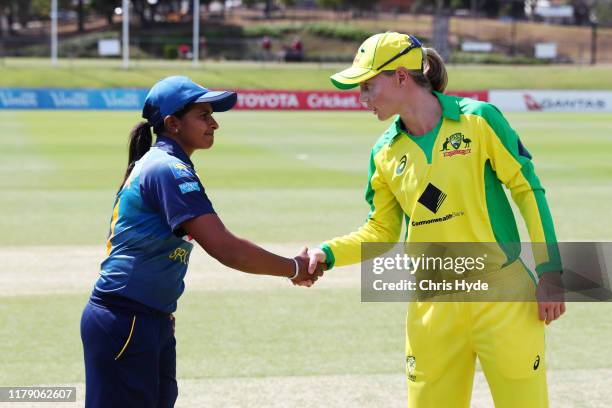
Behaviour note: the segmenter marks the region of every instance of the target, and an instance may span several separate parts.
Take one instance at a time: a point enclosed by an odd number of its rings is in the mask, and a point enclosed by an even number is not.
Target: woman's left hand
[[[538,304],[539,319],[543,321],[548,325],[553,321],[558,319],[566,310],[564,298],[564,289],[560,272],[547,272],[542,275],[539,281],[536,293]]]

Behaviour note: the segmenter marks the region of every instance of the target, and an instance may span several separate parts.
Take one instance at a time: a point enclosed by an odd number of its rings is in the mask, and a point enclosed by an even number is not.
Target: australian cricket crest
[[[463,135],[460,133],[456,133],[448,137],[451,145],[454,149],[458,149],[461,145],[463,139]]]
[[[410,355],[406,357],[406,364],[407,376],[410,381],[416,382],[415,370],[416,368],[416,360],[415,356]]]
[[[442,149],[439,151],[442,151],[444,157],[450,157],[458,154],[461,155],[468,155],[471,151],[470,145],[472,141],[460,132],[451,135],[446,138],[442,145]]]

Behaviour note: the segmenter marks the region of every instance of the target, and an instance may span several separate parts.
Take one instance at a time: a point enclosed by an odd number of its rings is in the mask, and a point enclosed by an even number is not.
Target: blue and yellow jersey
[[[320,246],[326,253],[329,267],[361,262],[361,242],[395,242],[399,240],[403,221],[407,225],[406,242],[478,242],[499,244],[499,268],[512,262],[520,256],[520,245],[507,245],[520,242],[515,219],[502,185],[508,188],[526,223],[533,246],[538,275],[548,271],[560,271],[561,267],[553,223],[541,183],[535,173],[530,154],[498,109],[489,103],[435,93],[442,107],[442,117],[435,129],[422,136],[414,137],[405,130],[399,116],[381,137],[372,149],[365,197],[371,209],[364,225],[353,233],[327,241]]]
[[[183,222],[201,215],[215,212],[189,158],[172,139],[159,136],[155,145],[137,162],[118,194],[115,201],[107,244],[107,258],[102,262],[100,276],[95,285],[94,295],[103,296],[107,294],[124,297],[165,313],[170,313],[176,310],[177,301],[184,289],[184,278],[193,245],[180,226]]]

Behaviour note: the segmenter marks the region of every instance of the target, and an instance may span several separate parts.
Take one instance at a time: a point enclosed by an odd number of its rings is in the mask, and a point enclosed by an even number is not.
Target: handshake
[[[296,269],[295,274],[290,279],[294,285],[309,287],[313,285],[317,281],[319,277],[323,276],[326,266],[326,255],[320,248],[310,249],[303,247],[299,254],[292,259],[295,261]]]

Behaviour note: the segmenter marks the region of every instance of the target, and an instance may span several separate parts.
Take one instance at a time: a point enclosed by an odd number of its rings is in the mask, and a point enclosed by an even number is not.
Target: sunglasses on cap
[[[407,47],[381,65],[377,68],[376,67],[376,71],[380,71],[381,69],[402,56],[407,54],[410,51],[415,48],[420,48],[422,47],[422,43],[415,37],[411,35],[408,36],[411,42],[411,44]],[[423,68],[423,62],[421,59],[421,71]]]

